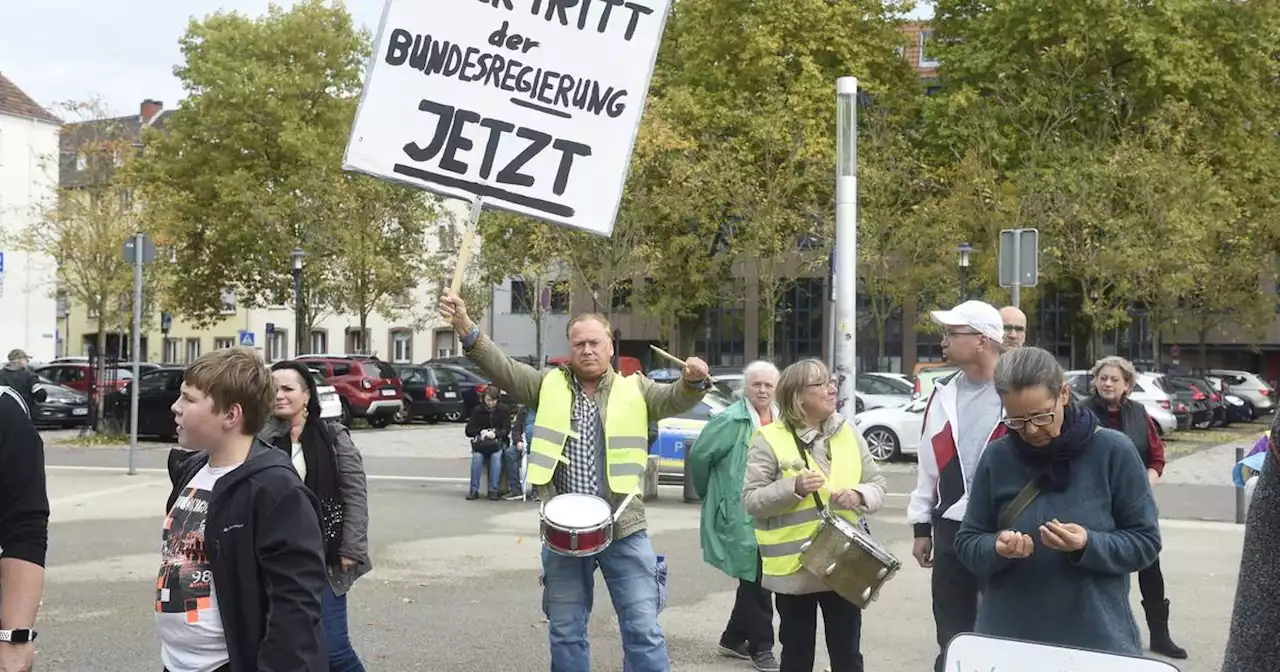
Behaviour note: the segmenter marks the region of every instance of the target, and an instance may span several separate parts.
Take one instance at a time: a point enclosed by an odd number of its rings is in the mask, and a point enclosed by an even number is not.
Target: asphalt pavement
[[[352,639],[370,671],[548,670],[545,620],[539,610],[537,512],[536,503],[464,501],[469,450],[458,425],[354,431],[370,475],[371,539],[375,571],[358,582],[349,597]],[[164,503],[169,487],[163,468],[169,445],[144,443],[136,456],[138,475],[126,476],[127,448],[61,446],[73,433],[45,433],[52,514],[48,583],[39,621],[39,670],[80,672],[153,670],[159,667],[152,608]],[[1157,492],[1165,518],[1163,566],[1173,607],[1172,627],[1176,640],[1191,651],[1192,659],[1177,664],[1185,672],[1220,670],[1244,531],[1240,526],[1202,519],[1231,519],[1233,498],[1227,474],[1216,480],[1230,445],[1175,461]],[[718,657],[714,649],[733,602],[735,583],[701,561],[697,506],[680,502],[680,488],[664,487],[650,507],[650,532],[657,550],[668,558],[670,602],[662,617],[674,670],[715,672],[751,669],[747,664]],[[873,533],[907,564],[866,613],[862,645],[870,670],[929,670],[934,652],[928,573],[911,562],[909,530],[903,521],[907,493],[915,482],[913,464],[887,465],[891,495],[887,507],[871,520]],[[617,624],[602,581],[597,581],[596,610],[590,626],[594,671],[622,670]],[[1140,624],[1141,613],[1135,584],[1131,599]]]

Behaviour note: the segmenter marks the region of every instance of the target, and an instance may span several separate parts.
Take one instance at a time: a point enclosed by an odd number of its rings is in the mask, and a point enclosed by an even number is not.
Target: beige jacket
[[[492,382],[518,402],[536,410],[543,378],[552,370],[539,370],[506,356],[489,337],[482,333],[474,345],[466,354]],[[684,383],[660,384],[640,375],[639,384],[651,422],[685,412],[697,405],[704,393]],[[646,528],[643,502],[637,496],[618,517],[614,527],[614,539],[620,539]],[[599,409],[603,427],[612,381],[619,375],[611,369],[599,384],[593,397]],[[556,494],[552,484],[537,488],[538,497],[545,501]],[[609,492],[610,499],[615,509],[626,496]],[[599,446],[599,458],[604,460],[603,447]]]
[[[758,431],[751,441],[742,493],[742,497],[747,513],[757,519],[765,519],[783,514],[792,509],[803,498],[796,494],[796,477],[783,477],[773,449]],[[873,514],[881,508],[885,500],[886,482],[858,430],[851,426],[858,443],[862,459],[861,483],[853,488],[862,495],[865,505],[856,509],[863,514]],[[827,476],[830,472],[830,454],[828,440],[846,421],[840,414],[833,414],[819,427],[799,432],[802,451],[807,445],[811,461]],[[817,576],[802,568],[799,572],[786,577],[762,576],[763,588],[782,594],[802,595],[830,590]],[[844,508],[832,501],[831,506],[837,509]]]

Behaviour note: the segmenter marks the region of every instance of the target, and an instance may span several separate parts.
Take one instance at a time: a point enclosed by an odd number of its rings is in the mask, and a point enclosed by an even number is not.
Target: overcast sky
[[[201,17],[220,10],[235,11],[254,16],[266,13],[269,0],[179,0],[175,2],[132,0],[41,0],[34,2],[0,0],[0,71],[39,103],[53,110],[60,101],[102,99],[110,113],[121,115],[136,112],[141,101],[147,98],[161,100],[170,109],[182,98],[182,89],[172,72],[180,57],[177,42],[192,15]],[[375,31],[384,0],[344,0],[357,22]],[[915,14],[926,17],[931,11],[922,7]],[[278,0],[277,4],[292,5],[291,0]]]

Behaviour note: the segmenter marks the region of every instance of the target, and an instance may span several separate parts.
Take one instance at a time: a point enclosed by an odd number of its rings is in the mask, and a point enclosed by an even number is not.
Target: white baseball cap
[[[954,327],[967,326],[994,341],[1001,342],[1004,336],[1004,323],[998,309],[983,301],[971,300],[960,304],[951,310],[940,310],[931,312],[932,320],[941,325]]]

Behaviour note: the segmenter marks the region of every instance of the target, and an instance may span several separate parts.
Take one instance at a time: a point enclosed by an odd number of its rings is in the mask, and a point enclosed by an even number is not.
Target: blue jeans
[[[593,556],[574,558],[559,555],[544,547],[542,551],[543,583],[542,607],[548,620],[552,672],[591,672],[590,649],[587,637],[587,625],[593,604],[595,568],[599,566],[608,588],[620,626],[626,672],[669,672],[671,667],[664,635],[658,620],[666,601],[666,562],[655,554],[646,532],[642,531],[613,542],[605,551]]]
[[[521,460],[521,456],[515,445],[508,444],[503,451],[504,460],[508,476],[508,493],[516,495],[520,494],[523,490],[520,473]]]
[[[345,595],[337,596],[326,580],[322,602],[322,623],[327,643],[329,666],[330,672],[366,672],[352,646],[348,635],[347,599]]]
[[[488,493],[497,493],[499,486],[501,467],[502,451],[498,450],[487,456],[478,452],[472,452],[470,476],[470,491],[478,494],[482,472],[487,462],[489,481]]]

